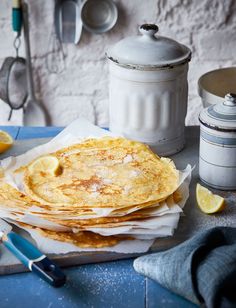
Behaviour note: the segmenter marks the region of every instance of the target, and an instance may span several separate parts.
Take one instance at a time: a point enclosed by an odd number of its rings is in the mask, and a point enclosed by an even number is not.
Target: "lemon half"
[[[199,184],[197,184],[196,189],[196,196],[198,205],[202,212],[206,213],[207,214],[211,214],[216,213],[222,211],[225,207],[225,202],[224,198],[218,195],[212,193],[211,191],[204,187]]]
[[[3,153],[4,152],[11,147],[13,143],[13,139],[12,138],[8,133],[4,131],[0,131],[0,153]]]
[[[52,156],[44,156],[42,157],[41,157],[32,162],[29,167],[29,171],[32,173],[37,172],[44,172],[49,173],[54,176],[61,174],[61,167],[59,161],[56,157]]]

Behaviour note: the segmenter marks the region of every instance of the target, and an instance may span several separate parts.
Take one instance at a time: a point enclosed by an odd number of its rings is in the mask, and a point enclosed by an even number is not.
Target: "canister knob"
[[[146,36],[153,37],[157,33],[159,29],[157,25],[153,24],[144,24],[139,27],[139,29],[140,33]]]
[[[229,106],[236,106],[236,94],[232,93],[227,93],[229,94],[225,95],[225,98],[224,105]]]

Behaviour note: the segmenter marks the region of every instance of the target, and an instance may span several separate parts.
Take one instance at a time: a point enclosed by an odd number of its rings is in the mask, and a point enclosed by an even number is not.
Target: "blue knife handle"
[[[32,271],[36,273],[38,275],[43,279],[55,287],[59,287],[65,284],[66,280],[66,276],[64,274],[56,264],[52,262],[49,258],[46,257],[42,259],[43,260],[33,262],[32,265]]]
[[[65,274],[61,270],[59,267],[43,254],[32,244],[27,240],[14,232],[10,232],[4,237],[3,242],[6,248],[12,252],[22,263],[32,271],[39,275],[43,279],[55,287],[59,287],[65,284],[66,278]]]

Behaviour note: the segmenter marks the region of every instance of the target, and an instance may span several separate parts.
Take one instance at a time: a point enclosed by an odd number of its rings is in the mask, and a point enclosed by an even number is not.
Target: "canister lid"
[[[107,57],[119,65],[122,66],[140,69],[144,68],[148,68],[169,67],[181,64],[191,59],[191,52],[189,48],[169,38],[157,35],[158,30],[158,26],[154,24],[142,24],[139,28],[141,35],[128,37],[123,39],[110,48],[107,53]]]
[[[216,104],[204,109],[200,114],[199,119],[202,124],[206,126],[208,126],[214,129],[219,130],[235,131],[236,133],[236,94],[230,93],[225,96],[225,98],[224,102],[223,102]]]

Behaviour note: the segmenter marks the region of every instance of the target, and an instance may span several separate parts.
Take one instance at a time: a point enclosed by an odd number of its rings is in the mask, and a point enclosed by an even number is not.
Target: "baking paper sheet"
[[[31,229],[23,228],[29,232],[36,242],[39,248],[46,253],[66,253],[74,251],[111,251],[123,253],[139,253],[147,251],[154,242],[152,238],[158,236],[162,237],[172,235],[177,226],[181,211],[188,197],[189,189],[188,189],[191,176],[191,166],[188,165],[184,171],[180,173],[180,190],[182,194],[182,200],[177,204],[171,204],[163,203],[161,208],[157,209],[152,218],[146,221],[136,223],[135,226],[131,227],[132,223],[128,222],[127,224],[120,227],[126,235],[135,234],[139,238],[144,238],[147,240],[142,240],[138,239],[129,241],[122,242],[112,247],[108,247],[100,249],[82,249],[71,244],[53,240],[43,237],[36,231]],[[4,170],[5,176],[5,181],[19,190],[25,192],[22,183],[22,173],[14,174],[15,170],[27,164],[31,161],[39,156],[50,153],[67,146],[78,143],[88,138],[99,138],[105,136],[118,136],[99,128],[93,125],[84,119],[80,118],[73,122],[58,135],[49,142],[39,146],[23,154],[16,157],[10,157],[1,161],[1,166]],[[58,231],[61,226],[42,219],[38,219],[30,212],[23,216],[1,210],[0,215],[5,218],[16,219],[16,217],[22,221],[40,226],[46,226]],[[115,209],[95,209],[95,215],[91,218],[105,216]],[[109,235],[113,228],[106,229],[104,228],[99,232],[104,232],[103,234]],[[35,207],[32,204],[32,209]],[[85,217],[88,218],[87,214]],[[16,224],[17,222],[12,222]]]
[[[46,238],[42,236],[35,230],[20,226],[14,221],[8,220],[8,222],[14,224],[28,232],[35,241],[39,249],[43,252],[47,254],[65,254],[71,252],[106,251],[114,252],[119,253],[141,253],[146,251],[150,248],[154,241],[154,239],[144,240],[128,240],[111,247],[99,248],[100,249],[95,248],[91,249],[92,248],[80,248],[72,244],[64,242],[63,243],[52,239]]]

